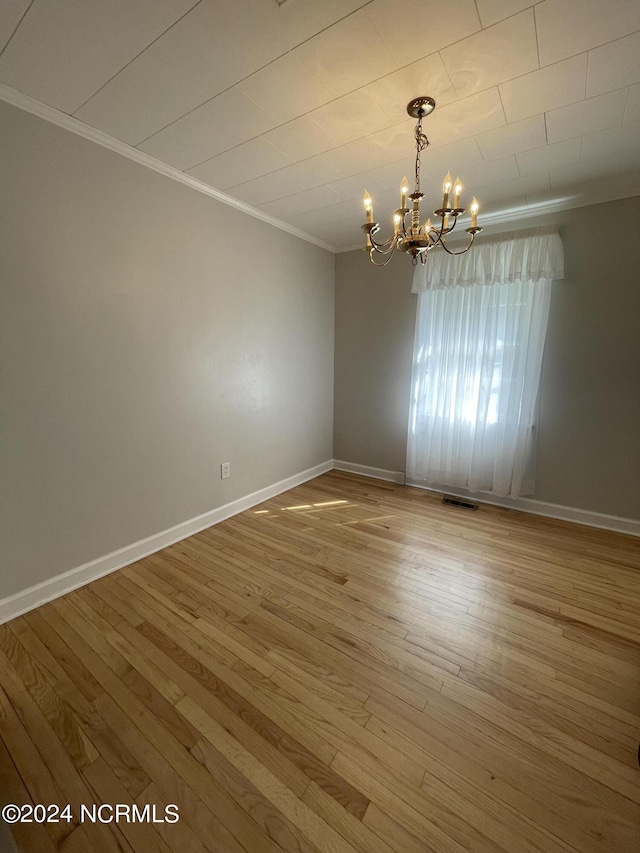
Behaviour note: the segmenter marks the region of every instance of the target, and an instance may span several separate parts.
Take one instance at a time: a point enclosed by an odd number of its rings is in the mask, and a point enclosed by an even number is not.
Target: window
[[[537,400],[552,281],[563,274],[556,263],[548,278],[525,269],[523,275],[504,270],[504,257],[496,248],[506,241],[497,241],[471,251],[488,257],[477,257],[466,273],[473,275],[473,281],[456,279],[437,289],[422,287],[418,303],[410,409],[407,466],[407,480],[436,487],[445,486],[512,497],[533,492]],[[513,251],[506,247],[507,257],[532,258],[531,252]],[[458,264],[459,259],[446,257],[442,263]],[[496,275],[496,257],[502,267]],[[436,268],[431,274],[443,272]]]

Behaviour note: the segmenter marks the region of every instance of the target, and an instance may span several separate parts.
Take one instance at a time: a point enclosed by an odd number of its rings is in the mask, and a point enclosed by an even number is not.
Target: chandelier
[[[374,266],[386,266],[396,250],[410,253],[414,267],[420,258],[421,263],[426,263],[427,253],[439,245],[451,255],[463,254],[472,247],[476,234],[483,229],[477,226],[478,202],[474,196],[470,205],[471,223],[465,230],[470,236],[468,245],[460,251],[451,251],[446,245],[446,237],[454,230],[459,216],[465,213],[465,209],[459,206],[462,187],[459,177],[453,183],[449,172],[444,179],[442,205],[433,213],[441,219],[438,225],[432,225],[430,217],[424,224],[420,224],[420,200],[425,196],[420,190],[420,154],[430,144],[422,129],[422,120],[436,108],[435,100],[427,95],[413,99],[407,106],[407,113],[418,120],[415,130],[416,149],[415,172],[415,191],[409,195],[408,179],[404,177],[400,188],[401,205],[393,214],[393,236],[379,243],[374,236],[380,229],[380,225],[374,221],[372,200],[368,192],[364,192],[364,205],[367,221],[362,227],[366,234],[365,250]],[[375,260],[375,256],[387,257],[380,263]],[[407,207],[408,199],[413,200],[412,208]],[[407,214],[412,214],[408,224]]]

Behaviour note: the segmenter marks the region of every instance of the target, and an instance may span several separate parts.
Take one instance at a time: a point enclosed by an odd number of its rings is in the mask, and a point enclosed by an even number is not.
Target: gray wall
[[[63,572],[325,461],[332,457],[334,257],[329,253],[13,107],[0,103],[0,355],[2,367],[2,563],[0,599]],[[230,460],[232,479],[220,481],[219,464]]]
[[[640,198],[636,197],[514,223],[508,230],[553,222],[558,223],[565,250],[565,280],[554,284],[541,384],[540,420],[535,499],[634,519],[640,518],[640,245],[636,231],[640,217]],[[417,297],[410,294],[412,269],[406,257],[394,258],[385,269],[374,269],[363,252],[354,251],[336,256],[336,322],[334,458],[399,472],[405,469],[406,437],[412,350]]]

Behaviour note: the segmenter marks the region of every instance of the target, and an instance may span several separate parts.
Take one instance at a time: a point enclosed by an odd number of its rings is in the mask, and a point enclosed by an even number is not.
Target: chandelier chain
[[[416,149],[415,174],[415,191],[416,193],[420,192],[420,153],[430,144],[428,138],[422,131],[422,116],[420,116],[415,129]]]

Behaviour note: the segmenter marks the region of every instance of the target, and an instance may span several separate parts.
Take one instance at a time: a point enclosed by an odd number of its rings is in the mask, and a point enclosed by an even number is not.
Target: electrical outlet
[[[221,464],[220,469],[221,467],[221,479],[230,478],[230,462],[226,462]]]

